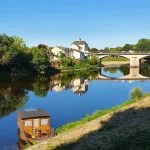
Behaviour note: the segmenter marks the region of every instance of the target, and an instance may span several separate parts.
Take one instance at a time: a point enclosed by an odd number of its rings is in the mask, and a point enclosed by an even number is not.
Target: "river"
[[[6,149],[10,150],[17,149],[18,134],[17,117],[17,111],[21,109],[42,109],[50,114],[50,123],[52,128],[56,128],[60,126],[69,122],[78,120],[88,114],[95,112],[96,110],[100,110],[112,107],[121,104],[129,99],[131,89],[136,87],[140,87],[144,92],[150,92],[150,65],[146,63],[141,65],[140,69],[134,69],[132,75],[130,76],[126,76],[132,73],[128,66],[115,67],[109,68],[103,68],[97,71],[80,71],[72,73],[68,73],[58,74],[53,76],[47,77],[43,76],[20,78],[6,78],[0,79],[0,150]],[[136,78],[138,73],[141,75],[139,80]],[[129,77],[123,79],[124,76]]]

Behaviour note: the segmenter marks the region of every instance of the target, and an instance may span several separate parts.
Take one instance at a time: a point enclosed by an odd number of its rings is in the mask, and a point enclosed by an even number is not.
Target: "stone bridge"
[[[90,57],[94,55],[95,56],[99,58],[101,61],[101,59],[109,56],[113,56],[111,55],[115,56],[128,58],[130,62],[130,67],[139,67],[140,65],[140,61],[142,58],[150,56],[150,53],[142,52],[144,53],[90,53],[89,55]]]

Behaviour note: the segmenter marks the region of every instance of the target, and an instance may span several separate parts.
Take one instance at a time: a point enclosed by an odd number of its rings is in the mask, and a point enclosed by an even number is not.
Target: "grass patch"
[[[68,123],[56,129],[57,134],[59,134],[67,131],[75,127],[83,124],[93,120],[99,117],[101,117],[107,114],[115,111],[119,109],[129,105],[136,102],[137,101],[138,101],[148,96],[150,96],[150,94],[144,94],[139,98],[141,99],[135,99],[129,100],[120,105],[118,105],[114,107],[107,109],[103,110],[99,110],[90,115],[87,115],[80,120],[78,121]]]
[[[124,57],[106,57],[101,60],[103,61],[129,61],[129,59]]]

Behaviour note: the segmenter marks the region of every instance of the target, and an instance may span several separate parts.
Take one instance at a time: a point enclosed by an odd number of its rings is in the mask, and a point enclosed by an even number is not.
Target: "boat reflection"
[[[53,137],[56,135],[53,129],[51,128],[50,123],[50,117],[48,113],[43,110],[39,109],[31,109],[29,110],[22,110],[18,111],[18,117],[17,121],[18,127],[18,146],[20,150],[21,150],[28,145],[32,145],[37,142]]]

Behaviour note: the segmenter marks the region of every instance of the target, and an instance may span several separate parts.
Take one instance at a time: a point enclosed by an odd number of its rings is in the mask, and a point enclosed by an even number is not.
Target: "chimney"
[[[79,38],[79,41],[81,41],[81,38]]]

